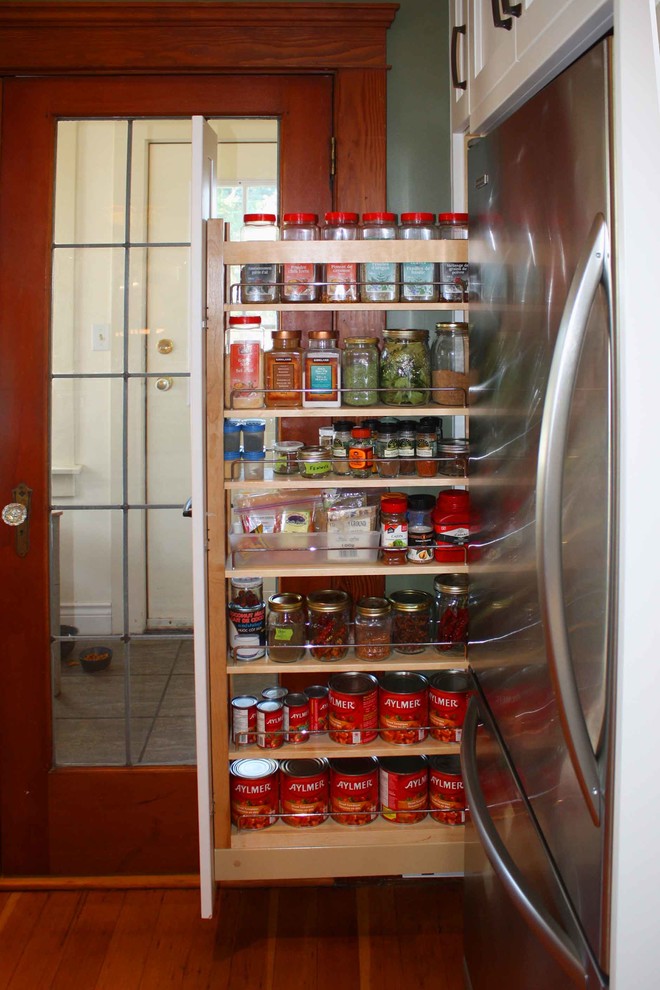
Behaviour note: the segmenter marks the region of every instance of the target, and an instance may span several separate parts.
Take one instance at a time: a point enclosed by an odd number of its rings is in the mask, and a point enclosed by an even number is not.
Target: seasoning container
[[[298,466],[301,476],[308,478],[315,478],[322,477],[330,473],[332,469],[332,463],[329,450],[318,446],[301,447],[298,453]]]
[[[384,334],[384,345],[381,353],[380,374],[381,395],[383,403],[387,405],[421,405],[428,402],[431,379],[430,354],[428,344],[428,331],[420,329],[385,329]]]
[[[469,340],[467,323],[437,323],[431,351],[432,379],[432,401],[440,405],[465,407],[468,403],[469,373]]]
[[[282,815],[282,822],[293,827],[312,827],[320,825],[327,820],[329,807],[329,767],[328,760],[323,758],[283,760],[280,764],[280,800]]]
[[[342,355],[342,395],[344,404],[351,406],[367,406],[374,405],[378,400],[379,368],[379,360],[378,339],[374,337],[352,337],[345,340]]]
[[[408,562],[423,564],[432,562],[434,558],[434,546],[433,531],[432,527],[409,527],[409,539],[407,555]]]
[[[307,742],[309,738],[309,699],[302,693],[295,693],[289,692],[283,700],[284,712],[284,738],[287,743],[296,744]]]
[[[357,275],[357,264],[353,262],[328,262],[323,268],[323,277],[322,302],[356,302],[358,298]],[[359,214],[350,212],[330,212],[325,214],[325,224],[321,232],[321,239],[328,241],[339,240],[337,241],[356,240],[358,235],[358,224]]]
[[[333,423],[332,458],[332,467],[335,474],[340,475],[348,475],[350,472],[348,464],[348,452],[351,442],[351,431],[355,426],[355,422],[347,420],[338,420]]]
[[[303,354],[301,346],[301,331],[293,330],[277,330],[272,332],[273,349],[265,352],[265,404],[267,408],[300,407],[302,403]]]
[[[408,535],[407,505],[408,500],[406,495],[397,493],[383,494],[380,501],[381,531],[381,558],[384,564],[405,564],[407,557]]]
[[[430,642],[431,630],[431,617],[433,601],[433,597],[426,592],[415,590],[392,591],[388,598],[393,610],[393,623],[392,640],[395,652],[403,654],[414,654],[423,652]]]
[[[346,745],[365,744],[377,739],[378,710],[378,681],[373,675],[360,672],[334,673],[329,680],[329,737],[336,743]]]
[[[256,481],[264,479],[265,450],[260,451],[252,451],[244,452],[242,456],[243,464],[243,479],[246,481]]]
[[[281,296],[282,302],[317,302],[319,293],[318,285],[319,279],[319,273],[318,266],[307,261],[287,263],[282,266],[282,279]],[[318,240],[320,235],[318,224],[318,215],[313,213],[285,213],[283,217],[282,240],[309,241]]]
[[[240,606],[247,607],[254,607],[260,605],[263,600],[263,578],[256,576],[254,577],[232,577],[230,585],[230,601]]]
[[[303,595],[286,592],[269,596],[268,603],[267,636],[268,656],[273,662],[290,663],[302,659],[305,653],[305,616]]]
[[[435,755],[429,758],[429,801],[431,818],[438,823],[449,825],[459,825],[465,823],[467,811],[465,790],[461,772],[459,755]]]
[[[422,741],[426,738],[428,730],[428,694],[429,682],[422,674],[405,671],[403,672],[389,672],[382,675],[379,680],[379,727],[381,740],[394,744],[409,745]]]
[[[304,445],[302,441],[286,440],[283,440],[274,442],[273,449],[274,459],[273,468],[274,474],[285,475],[297,474],[299,470],[298,461],[298,455]]]
[[[433,515],[434,533],[436,546],[434,552],[435,560],[442,563],[465,563],[470,532],[470,515],[469,492],[459,489],[446,489],[439,494]]]
[[[277,819],[279,804],[278,774],[279,770],[277,761],[265,758],[235,760],[230,765],[230,805],[232,822],[237,828],[255,830],[264,828],[274,824]]]
[[[310,732],[315,733],[322,733],[327,732],[328,726],[328,714],[329,708],[328,693],[328,687],[324,685],[311,685],[304,688],[304,693],[309,700],[310,714]]]
[[[430,734],[433,739],[445,742],[460,742],[462,738],[462,731],[469,699],[472,693],[470,679],[465,670],[443,670],[433,674],[429,681],[429,718]]]
[[[276,303],[279,298],[277,270],[277,264],[257,262],[241,266],[240,274],[241,290],[241,303]],[[240,236],[242,242],[262,241],[267,242],[278,241],[280,236],[276,215],[266,213],[252,213],[244,215]]]
[[[426,817],[428,806],[428,782],[429,778],[427,757],[421,755],[401,757],[382,757],[379,762],[380,801],[382,818],[398,824],[413,824],[422,820]]]
[[[344,659],[348,652],[351,602],[348,594],[340,590],[330,589],[312,592],[306,596],[306,602],[309,620],[309,635],[310,653],[316,659],[323,661],[334,661]]]
[[[417,475],[421,477],[435,477],[438,471],[436,426],[435,419],[431,417],[424,417],[419,422],[416,433],[415,447],[416,459],[415,465]]]
[[[436,279],[436,264],[431,261],[412,261],[401,263],[401,283],[400,298],[402,302],[435,302],[438,298]],[[437,230],[435,226],[435,214],[424,212],[420,213],[402,213],[399,233],[399,237],[404,240],[435,240],[437,236]]]
[[[243,453],[263,452],[264,446],[265,421],[261,420],[252,420],[251,419],[242,423],[243,445]]]
[[[225,460],[227,453],[240,453],[241,431],[242,425],[241,421],[233,419],[228,419],[224,420],[223,437]]]
[[[303,377],[303,407],[339,407],[341,400],[340,394],[341,378],[341,356],[337,344],[338,337],[335,331],[319,330],[308,332],[308,347],[304,354]]]
[[[255,743],[258,701],[256,697],[248,695],[241,695],[233,698],[231,702],[232,726],[232,740],[236,748]]]
[[[436,649],[440,652],[449,650],[456,644],[465,645],[468,640],[468,577],[464,574],[448,574],[438,574],[434,580],[435,604],[435,627],[434,638]]]
[[[362,302],[396,302],[398,298],[398,266],[395,262],[381,261],[361,264],[359,268],[360,298]],[[396,214],[388,212],[363,213],[360,237],[364,240],[393,240],[397,238],[398,231]]]
[[[283,705],[281,701],[269,700],[263,700],[257,704],[256,733],[257,746],[264,749],[273,749],[280,748],[284,743],[283,724]]]
[[[359,600],[356,605],[354,633],[356,659],[371,661],[383,660],[390,656],[392,636],[392,618],[390,602],[385,598],[368,596]]]
[[[229,653],[231,659],[242,662],[250,662],[265,656],[265,602],[261,601],[255,604],[244,606],[231,601],[227,605]]]
[[[379,786],[378,761],[374,756],[362,758],[346,758],[330,760],[330,808],[332,820],[341,825],[354,826],[365,826],[376,819],[379,806]]]
[[[433,495],[424,493],[416,493],[408,496],[408,515],[409,533],[412,528],[423,527],[432,529],[432,514],[436,501]]]
[[[416,440],[417,422],[412,420],[401,421],[399,428],[398,443],[399,470],[401,475],[406,476],[411,476],[416,474],[415,460]]]
[[[248,408],[262,408],[264,403],[263,391],[263,334],[260,317],[256,316],[230,316],[225,357],[225,399],[227,407],[231,409]]]
[[[373,442],[370,429],[362,425],[362,427],[354,427],[351,431],[351,440],[348,450],[348,464],[350,475],[356,478],[368,478],[372,475],[374,461]]]
[[[467,476],[469,449],[469,442],[465,439],[444,439],[438,442],[438,468],[439,475],[458,478],[463,478]]]
[[[441,301],[455,303],[460,306],[468,301],[468,262],[445,261],[438,264],[439,297]],[[438,218],[438,237],[442,240],[468,240],[468,213],[439,213]]]
[[[376,436],[376,444],[375,449],[377,471],[380,477],[392,478],[397,477],[399,473],[398,425],[395,419],[385,417],[379,421],[379,425]]]

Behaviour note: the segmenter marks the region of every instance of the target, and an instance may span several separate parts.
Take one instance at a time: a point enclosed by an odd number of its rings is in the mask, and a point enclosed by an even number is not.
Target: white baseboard
[[[81,636],[112,635],[112,603],[63,603],[60,607],[61,623],[77,627]]]

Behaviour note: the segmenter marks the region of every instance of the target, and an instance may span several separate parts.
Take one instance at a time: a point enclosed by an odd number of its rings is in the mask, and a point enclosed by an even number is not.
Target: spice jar
[[[378,339],[374,337],[352,337],[345,340],[342,356],[342,393],[344,404],[351,406],[369,406],[375,404],[378,398],[379,368],[379,360]]]
[[[433,537],[432,511],[436,503],[433,495],[422,493],[410,495],[408,499],[408,551],[407,558],[409,562],[418,563],[427,563],[432,561],[434,556],[433,547],[434,542]]]
[[[450,406],[466,406],[468,402],[469,374],[469,343],[467,323],[437,323],[431,351],[432,377],[432,400],[439,405]]]
[[[318,266],[307,261],[287,263],[282,268],[282,279],[281,298],[283,302],[316,302],[318,298],[318,287],[319,277]],[[283,217],[282,240],[311,241],[319,239],[318,215],[313,213],[285,213]]]
[[[420,405],[428,402],[431,379],[430,353],[428,346],[428,334],[427,330],[409,329],[385,329],[384,334],[384,346],[381,354],[380,375],[380,383],[383,390],[381,394],[383,403],[389,405]]]
[[[301,330],[277,330],[272,332],[273,349],[265,352],[265,404],[267,408],[298,407],[302,406],[302,382],[303,354],[301,346]]]
[[[242,265],[240,272],[241,290],[241,302],[246,303],[276,303],[279,298],[277,271],[277,264],[259,262]],[[244,222],[240,232],[240,238],[241,242],[256,241],[279,241],[279,230],[276,216],[272,214],[260,213],[244,214]]]
[[[308,332],[308,347],[304,354],[303,377],[303,407],[338,407],[341,402],[340,392],[341,378],[341,356],[337,344],[338,337],[335,331],[320,330]]]
[[[348,456],[348,451],[351,441],[351,432],[355,425],[355,421],[343,420],[333,421],[332,458],[333,456],[332,465],[334,473],[338,475],[349,475]]]
[[[440,262],[438,267],[439,297],[441,301],[463,304],[468,301],[468,265],[467,261],[458,262],[454,261]],[[438,235],[441,240],[468,239],[468,213],[440,213],[438,217]]]
[[[310,653],[316,659],[323,661],[333,661],[345,659],[348,651],[351,597],[345,592],[338,590],[323,590],[307,594],[306,599],[309,621],[309,635]]]
[[[438,469],[440,475],[451,477],[463,477],[467,476],[469,442],[464,439],[444,439],[438,443]]]
[[[243,453],[263,452],[264,447],[265,420],[248,420],[242,424],[243,440]]]
[[[351,441],[348,450],[348,465],[351,476],[358,478],[367,478],[371,476],[373,467],[373,442],[370,429],[366,427],[354,427],[351,431]]]
[[[435,603],[434,636],[435,649],[442,652],[449,650],[456,644],[466,644],[468,637],[468,577],[464,574],[438,574],[434,580]]]
[[[438,297],[436,281],[436,266],[434,262],[428,261],[409,261],[401,264],[401,288],[400,297],[402,302],[436,302]],[[406,240],[434,240],[438,237],[435,225],[435,213],[402,213],[399,234],[400,238]]]
[[[398,425],[396,420],[387,417],[380,420],[376,436],[376,461],[378,474],[382,477],[393,478],[398,476],[399,472]]]
[[[403,494],[395,493],[382,495],[380,503],[381,525],[381,558],[384,564],[405,564],[407,557],[408,535],[407,506],[408,498]]]
[[[295,593],[279,593],[268,598],[267,636],[268,656],[272,661],[286,663],[301,660],[305,652],[305,617],[303,596]]]
[[[327,262],[323,270],[323,279],[322,302],[354,302],[358,301],[357,280],[357,264],[353,262]],[[321,232],[321,240],[334,241],[357,240],[359,214],[346,212],[330,212],[325,214],[325,225]]]
[[[390,602],[385,598],[370,596],[359,599],[356,605],[355,628],[355,657],[360,660],[384,660],[391,654],[392,627],[392,618]]]
[[[409,528],[416,527],[427,527],[432,528],[432,514],[436,501],[433,495],[424,493],[415,493],[408,496],[408,518]]]
[[[332,463],[329,449],[318,446],[307,446],[300,449],[298,453],[298,466],[301,476],[308,478],[315,478],[322,477],[330,473],[332,469]]]
[[[433,599],[431,595],[425,592],[416,590],[393,591],[388,597],[392,608],[393,619],[392,640],[395,652],[403,654],[414,654],[423,652],[430,642]]]
[[[298,462],[298,456],[300,451],[304,445],[302,441],[286,440],[274,442],[273,449],[274,457],[273,468],[274,474],[287,475],[295,474],[299,472]]]
[[[263,390],[263,335],[260,316],[229,316],[229,322],[225,358],[225,397],[227,408],[262,408],[264,403]]]
[[[417,421],[410,420],[406,421],[402,421],[399,428],[398,446],[399,466],[400,474],[406,476],[414,475],[416,470],[415,465],[415,460]]]
[[[438,468],[437,459],[436,421],[431,417],[425,417],[420,420],[416,433],[416,459],[415,468],[418,476],[431,478],[436,476]]]
[[[240,437],[242,425],[241,421],[227,418],[224,422],[223,438],[224,442],[224,453],[240,453]]]
[[[434,532],[436,544],[434,554],[436,561],[443,562],[465,563],[470,531],[470,515],[469,492],[459,489],[446,489],[439,494],[433,516]]]
[[[383,261],[360,264],[360,298],[362,302],[396,302],[398,298],[398,265],[394,262]],[[387,212],[363,214],[360,236],[362,240],[392,240],[397,238],[398,229],[396,219],[396,214]]]
[[[265,451],[244,451],[242,455],[243,467],[242,473],[244,481],[256,481],[264,479]]]

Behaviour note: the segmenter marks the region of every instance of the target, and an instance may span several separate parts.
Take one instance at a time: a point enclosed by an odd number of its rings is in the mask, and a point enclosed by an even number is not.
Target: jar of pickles
[[[420,405],[428,403],[431,383],[431,363],[428,342],[428,331],[424,329],[385,329],[384,334],[384,343],[381,355],[380,378],[382,400],[385,405]]]
[[[395,652],[402,654],[415,654],[423,652],[430,642],[431,638],[431,625],[433,601],[433,597],[426,592],[415,590],[392,591],[388,598],[392,608],[393,623],[392,630],[392,640]]]
[[[351,598],[345,591],[329,589],[309,593],[306,597],[309,623],[309,643],[311,656],[321,661],[335,661],[344,659],[348,652],[351,605]]]
[[[355,628],[355,657],[360,660],[376,661],[385,659],[390,655],[392,635],[392,612],[390,603],[386,598],[368,596],[359,600],[356,605]]]
[[[301,660],[305,652],[305,616],[303,595],[294,593],[278,593],[268,598],[267,638],[268,656],[271,661],[286,663]]]

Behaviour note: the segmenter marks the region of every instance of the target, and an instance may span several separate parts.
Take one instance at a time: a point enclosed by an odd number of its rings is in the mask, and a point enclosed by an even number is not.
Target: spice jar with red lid
[[[281,296],[282,302],[317,302],[318,296],[319,269],[316,264],[305,261],[286,263],[282,268],[282,279]],[[309,241],[319,239],[318,215],[314,213],[284,213],[281,240]]]
[[[465,563],[470,533],[470,511],[469,494],[466,490],[456,489],[446,489],[439,494],[433,516],[434,535],[436,544],[434,554],[435,560],[440,562]]]
[[[405,564],[407,559],[408,535],[407,507],[408,501],[407,495],[400,493],[382,494],[380,503],[381,517],[381,558],[384,564]]]
[[[329,261],[323,266],[323,279],[322,302],[358,302],[357,262]],[[333,241],[357,240],[359,230],[358,226],[359,214],[351,212],[327,212],[325,216],[325,225],[321,231],[321,240]]]

